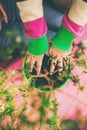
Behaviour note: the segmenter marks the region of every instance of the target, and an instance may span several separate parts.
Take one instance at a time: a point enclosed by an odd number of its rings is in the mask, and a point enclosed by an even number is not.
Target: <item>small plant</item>
[[[59,66],[60,61],[59,60],[55,66],[55,69],[53,73],[50,74],[49,70],[50,68],[51,62],[51,58],[49,56],[45,55],[43,59],[42,67],[41,72],[38,76],[37,74],[37,70],[35,66],[34,67],[32,73],[30,68],[31,68],[29,63],[25,62],[28,61],[28,54],[26,57],[24,61],[23,69],[24,71],[25,78],[29,81],[29,85],[33,88],[35,88],[39,90],[39,91],[46,92],[53,91],[62,87],[65,86],[69,79],[71,79],[74,84],[74,85],[79,86],[80,90],[84,90],[81,88],[83,88],[80,84],[79,76],[78,75],[74,75],[73,76],[72,71],[76,65],[79,67],[83,67],[84,70],[83,73],[87,73],[85,70],[87,69],[87,55],[86,57],[85,52],[86,46],[85,48],[83,43],[81,43],[77,45],[76,44],[72,45],[75,47],[76,45],[76,50],[70,57],[70,55],[65,58],[63,58],[63,64],[62,71],[60,65]],[[70,60],[71,58],[71,62]]]
[[[67,82],[70,76],[70,75],[72,68],[72,64],[71,66],[69,58],[67,58],[63,59],[63,69],[60,71],[61,66],[60,68],[59,63],[57,63],[57,66],[56,64],[54,72],[50,74],[49,70],[51,62],[51,61],[50,57],[45,55],[43,60],[41,72],[39,75],[37,75],[37,71],[35,65],[32,72],[30,71],[31,69],[29,68],[31,68],[29,63],[26,63],[26,59],[25,59],[23,67],[24,71],[24,73],[25,77],[29,80],[27,81],[30,81],[30,86],[32,86],[34,88],[38,89],[42,91],[49,92],[49,91],[53,91],[58,88],[63,87]]]

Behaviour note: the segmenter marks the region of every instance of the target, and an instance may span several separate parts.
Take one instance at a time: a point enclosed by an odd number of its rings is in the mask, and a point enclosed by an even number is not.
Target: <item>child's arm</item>
[[[59,60],[61,64],[61,69],[62,67],[62,59],[68,55],[71,52],[72,46],[73,41],[75,43],[81,43],[84,39],[85,41],[84,37],[85,38],[87,39],[87,35],[86,30],[87,30],[87,26],[85,26],[87,23],[87,4],[86,2],[87,0],[74,0],[74,1],[70,9],[64,16],[62,20],[62,24],[58,31],[58,32],[51,40],[52,45],[51,46],[49,50],[49,56],[50,54],[53,60],[52,61],[52,62],[50,70],[52,73],[54,70],[55,66],[54,66],[57,60]],[[55,55],[57,57],[56,60],[54,59]]]
[[[25,36],[27,36],[28,37],[30,42],[28,46],[27,53],[28,51],[28,56],[27,61],[30,62],[32,69],[36,61],[37,71],[37,73],[40,73],[40,70],[42,65],[42,61],[44,53],[46,53],[48,50],[49,46],[46,35],[47,31],[47,28],[45,20],[43,15],[43,11],[42,0],[25,0],[27,1],[19,2],[17,4],[18,6],[20,11],[20,15],[22,20],[24,24],[24,30]]]
[[[0,31],[2,27],[1,21],[2,19],[3,16],[4,18],[5,23],[8,23],[8,17],[0,1]]]

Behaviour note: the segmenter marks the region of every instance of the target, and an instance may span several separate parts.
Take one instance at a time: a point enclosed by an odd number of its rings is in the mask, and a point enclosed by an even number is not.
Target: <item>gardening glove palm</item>
[[[65,52],[61,50],[60,50],[52,45],[51,45],[47,54],[48,55],[51,57],[51,63],[50,70],[50,74],[54,72],[55,66],[58,62],[59,69],[60,67],[59,71],[62,71],[63,65],[63,58],[70,57],[70,55],[71,51]]]
[[[30,52],[27,52],[27,56],[26,63],[30,63],[30,67],[31,65],[30,70],[32,72],[34,66],[35,68],[35,69],[38,75],[39,74],[40,74],[42,63],[43,57],[44,55],[37,56],[29,53]],[[36,61],[36,68],[34,65]]]

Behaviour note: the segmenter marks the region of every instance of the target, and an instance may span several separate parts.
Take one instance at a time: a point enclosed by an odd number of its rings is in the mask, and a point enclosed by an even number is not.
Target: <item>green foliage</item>
[[[42,101],[42,105],[49,108],[51,104],[50,101],[50,95],[47,96],[49,97],[45,97],[45,94],[42,95],[43,100]]]
[[[81,60],[76,60],[76,64],[79,66],[85,68],[83,69],[87,69],[87,64],[85,60],[83,59]]]
[[[58,109],[58,103],[54,102],[56,101],[54,99],[52,102],[53,106],[55,107],[50,109],[52,110],[54,114],[52,118],[47,120],[47,125],[48,123],[49,127],[47,130],[53,130],[51,129],[56,130],[61,130],[60,126],[59,128],[58,119],[57,111]]]
[[[71,79],[74,83],[78,83],[79,82],[79,78],[78,75],[74,76],[73,74],[71,78]]]

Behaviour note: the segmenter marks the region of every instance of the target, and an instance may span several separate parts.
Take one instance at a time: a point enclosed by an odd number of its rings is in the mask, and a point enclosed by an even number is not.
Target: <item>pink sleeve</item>
[[[24,31],[25,35],[31,38],[38,38],[42,36],[47,33],[47,29],[46,22],[44,17],[40,17],[42,18],[39,18],[33,21],[25,22],[24,25]]]

